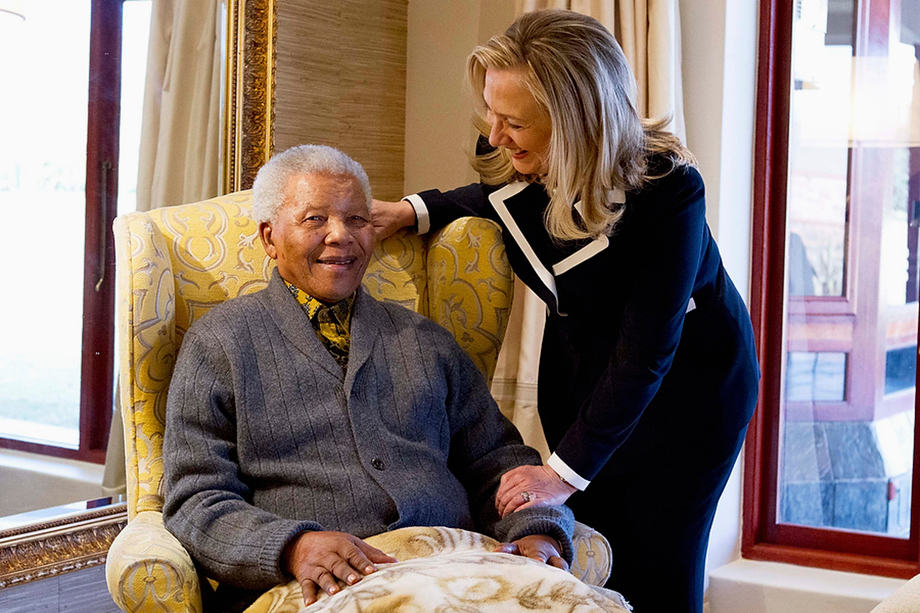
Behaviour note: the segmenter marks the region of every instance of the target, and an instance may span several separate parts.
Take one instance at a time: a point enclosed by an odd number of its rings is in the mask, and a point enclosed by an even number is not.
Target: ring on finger
[[[522,491],[520,495],[524,502],[529,502],[537,499],[537,495],[525,490],[526,491]]]

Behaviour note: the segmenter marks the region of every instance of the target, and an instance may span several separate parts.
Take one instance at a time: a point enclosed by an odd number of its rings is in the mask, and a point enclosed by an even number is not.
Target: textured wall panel
[[[274,138],[274,150],[278,152],[298,144],[311,143],[335,146],[361,162],[369,174],[375,198],[397,199],[403,196],[407,14],[407,0],[277,0],[277,29]]]

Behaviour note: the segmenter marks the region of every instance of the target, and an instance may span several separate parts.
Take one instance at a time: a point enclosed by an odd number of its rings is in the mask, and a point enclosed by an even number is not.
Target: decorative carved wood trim
[[[121,503],[96,510],[32,525],[0,532],[0,589],[54,576],[71,571],[97,566],[105,563],[107,551],[113,540],[127,523],[127,504]]]
[[[271,156],[273,150],[274,80],[275,76],[276,18],[275,0],[227,0],[227,48],[222,179],[223,194],[250,188],[258,170]]]

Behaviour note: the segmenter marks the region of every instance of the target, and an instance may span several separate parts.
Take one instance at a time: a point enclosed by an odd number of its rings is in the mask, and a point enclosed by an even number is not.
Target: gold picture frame
[[[11,587],[73,571],[101,565],[105,563],[107,552],[113,540],[127,523],[127,504],[115,503],[67,516],[11,529],[0,531],[0,589]]]
[[[227,0],[227,34],[224,119],[222,151],[222,193],[229,193],[250,188],[258,170],[271,156],[273,151],[274,87],[276,52],[277,17],[275,0]]]

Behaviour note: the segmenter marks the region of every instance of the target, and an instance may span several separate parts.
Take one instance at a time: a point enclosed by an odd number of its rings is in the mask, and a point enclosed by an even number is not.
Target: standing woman
[[[659,123],[641,121],[632,104],[635,84],[626,60],[614,37],[594,19],[571,11],[547,10],[523,14],[506,32],[474,50],[468,60],[468,77],[476,96],[477,115],[493,149],[474,158],[483,182],[443,193],[434,190],[412,195],[399,203],[375,203],[374,222],[381,237],[411,225],[424,234],[466,214],[491,218],[502,226],[509,259],[516,273],[548,306],[539,377],[539,413],[552,454],[545,467],[520,467],[504,475],[496,503],[502,515],[530,505],[567,502],[579,520],[605,533],[613,548],[613,574],[608,586],[622,592],[641,613],[701,612],[706,551],[716,505],[739,452],[756,400],[759,375],[748,311],[725,271],[705,219],[704,188],[690,153]]]

